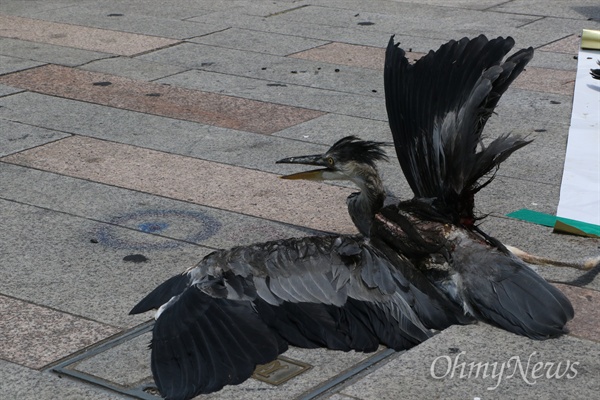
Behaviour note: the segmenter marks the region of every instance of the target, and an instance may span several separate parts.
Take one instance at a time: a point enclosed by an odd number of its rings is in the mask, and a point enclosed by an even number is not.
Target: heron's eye
[[[334,164],[334,159],[331,157],[327,157],[327,159],[326,160],[329,166],[333,166]]]

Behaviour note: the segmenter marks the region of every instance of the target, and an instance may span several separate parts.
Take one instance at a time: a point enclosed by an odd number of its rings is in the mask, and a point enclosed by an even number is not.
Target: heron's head
[[[280,178],[287,179],[293,179],[316,180],[320,181],[327,180],[350,180],[361,186],[366,176],[377,174],[375,162],[389,159],[382,147],[392,145],[384,142],[364,141],[354,136],[348,136],[337,141],[325,154],[312,155],[286,158],[278,161],[276,163],[299,164],[317,166],[322,168],[312,170],[283,176]]]

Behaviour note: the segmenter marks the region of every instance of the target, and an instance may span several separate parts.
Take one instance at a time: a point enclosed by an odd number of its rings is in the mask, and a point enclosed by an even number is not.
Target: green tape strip
[[[523,209],[507,214],[507,216],[513,218],[549,227],[553,227],[554,231],[589,237],[600,237],[600,226],[566,218],[557,217],[553,215],[539,212],[527,209]]]
[[[522,209],[510,213],[506,216],[513,218],[549,227],[554,227],[556,220],[556,216],[535,211],[527,209]]]

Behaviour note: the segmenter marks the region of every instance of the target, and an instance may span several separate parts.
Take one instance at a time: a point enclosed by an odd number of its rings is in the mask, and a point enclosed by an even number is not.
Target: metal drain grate
[[[157,400],[161,398],[150,376],[149,368],[144,371],[138,366],[149,365],[149,353],[147,349],[154,321],[151,320],[96,346],[90,348],[63,361],[47,370],[57,374],[70,377],[124,395],[143,400]],[[338,375],[323,381],[310,379],[311,384],[305,386],[304,392],[297,393],[293,397],[303,400],[312,400],[337,387],[388,357],[397,353],[389,349],[383,349],[344,370],[339,370]],[[257,367],[252,377],[273,386],[274,390],[278,386],[314,368],[311,364],[284,356],[280,356],[272,362]],[[339,357],[338,352],[331,352],[332,356]],[[148,333],[148,338],[142,337]]]
[[[160,398],[155,386],[150,383],[145,383],[131,388],[123,387],[117,384],[82,371],[72,368],[75,364],[105,352],[131,340],[152,330],[154,321],[149,321],[108,341],[88,349],[84,352],[76,355],[48,369],[56,374],[68,376],[118,393],[145,400],[155,400]],[[154,391],[157,395],[149,394]]]

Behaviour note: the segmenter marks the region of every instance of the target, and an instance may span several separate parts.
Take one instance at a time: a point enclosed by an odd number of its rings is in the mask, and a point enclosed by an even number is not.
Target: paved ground
[[[548,228],[505,218],[505,214],[525,207],[550,214],[556,211],[570,115],[579,38],[582,28],[600,29],[599,1],[453,0],[388,1],[384,0],[252,0],[228,1],[4,0],[0,1],[0,217],[4,225],[0,233],[0,397],[4,399],[118,399],[130,394],[151,399],[148,342],[148,315],[129,317],[128,310],[146,293],[168,277],[187,268],[213,249],[321,231],[354,232],[344,206],[351,187],[281,181],[277,175],[298,170],[274,163],[278,158],[320,152],[343,135],[354,134],[366,139],[391,140],[386,121],[382,83],[383,48],[392,34],[417,56],[451,39],[480,34],[514,36],[518,47],[534,46],[537,56],[503,99],[486,131],[492,136],[511,131],[536,140],[505,163],[496,181],[479,196],[478,208],[489,215],[484,229],[506,242],[538,254],[568,259],[598,254],[600,241],[554,234]],[[568,336],[539,343],[483,325],[451,328],[403,355],[383,350],[374,355],[293,349],[284,355],[300,365],[286,365],[287,370],[312,367],[278,387],[254,379],[206,398],[231,399],[331,398],[335,400],[417,398],[596,398],[600,389],[599,268],[586,274],[545,267],[539,272],[559,286],[573,301],[577,314]],[[381,168],[389,191],[401,197],[411,196],[394,158]]]

